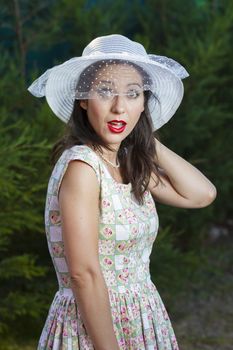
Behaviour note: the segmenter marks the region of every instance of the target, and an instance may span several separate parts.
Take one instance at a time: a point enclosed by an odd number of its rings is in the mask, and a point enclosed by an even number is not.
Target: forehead
[[[130,84],[142,84],[142,77],[138,70],[133,66],[128,63],[121,64],[111,63],[107,63],[100,65],[97,68],[95,76],[95,82],[105,81],[107,83],[108,81],[117,84],[123,83]]]

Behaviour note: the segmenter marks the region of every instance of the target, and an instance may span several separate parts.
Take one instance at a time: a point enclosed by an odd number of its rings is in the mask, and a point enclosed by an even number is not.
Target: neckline
[[[127,187],[131,188],[131,183],[126,184],[122,183],[119,182],[114,179],[108,169],[101,157],[91,148],[89,146],[85,145],[88,149],[89,149],[95,154],[99,161],[102,165],[104,169],[107,173],[113,182],[119,186],[126,187],[127,189]]]

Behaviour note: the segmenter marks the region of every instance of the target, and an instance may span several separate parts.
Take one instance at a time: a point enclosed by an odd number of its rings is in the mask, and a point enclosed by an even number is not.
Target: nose
[[[122,96],[116,95],[113,100],[112,107],[112,112],[117,114],[121,114],[125,113],[125,105],[124,96]]]

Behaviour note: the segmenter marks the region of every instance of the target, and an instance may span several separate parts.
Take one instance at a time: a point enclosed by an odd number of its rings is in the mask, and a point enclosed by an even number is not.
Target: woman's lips
[[[121,133],[125,130],[126,126],[126,123],[124,121],[120,120],[121,121],[113,120],[107,123],[107,124],[110,131],[114,133]]]

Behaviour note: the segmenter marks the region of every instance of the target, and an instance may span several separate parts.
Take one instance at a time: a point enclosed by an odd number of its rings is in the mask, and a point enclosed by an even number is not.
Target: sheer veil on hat
[[[73,58],[61,64],[49,69],[31,84],[28,89],[34,96],[39,97],[45,96],[50,107],[58,118],[67,123],[71,115],[73,108],[75,99],[91,98],[90,92],[91,86],[88,90],[88,95],[78,92],[78,83],[82,74],[85,70],[99,62],[106,64],[106,62],[116,62],[120,60],[126,64],[139,67],[142,72],[145,72],[145,76],[149,77],[148,83],[143,85],[143,90],[150,90],[157,98],[159,102],[156,102],[152,97],[149,101],[149,110],[153,121],[154,129],[158,129],[168,122],[175,113],[182,100],[184,89],[182,79],[188,77],[189,75],[183,66],[173,59],[163,56],[151,54],[147,54],[146,50],[141,44],[131,40],[124,36],[116,34],[98,37],[90,42],[83,51],[82,56]]]

